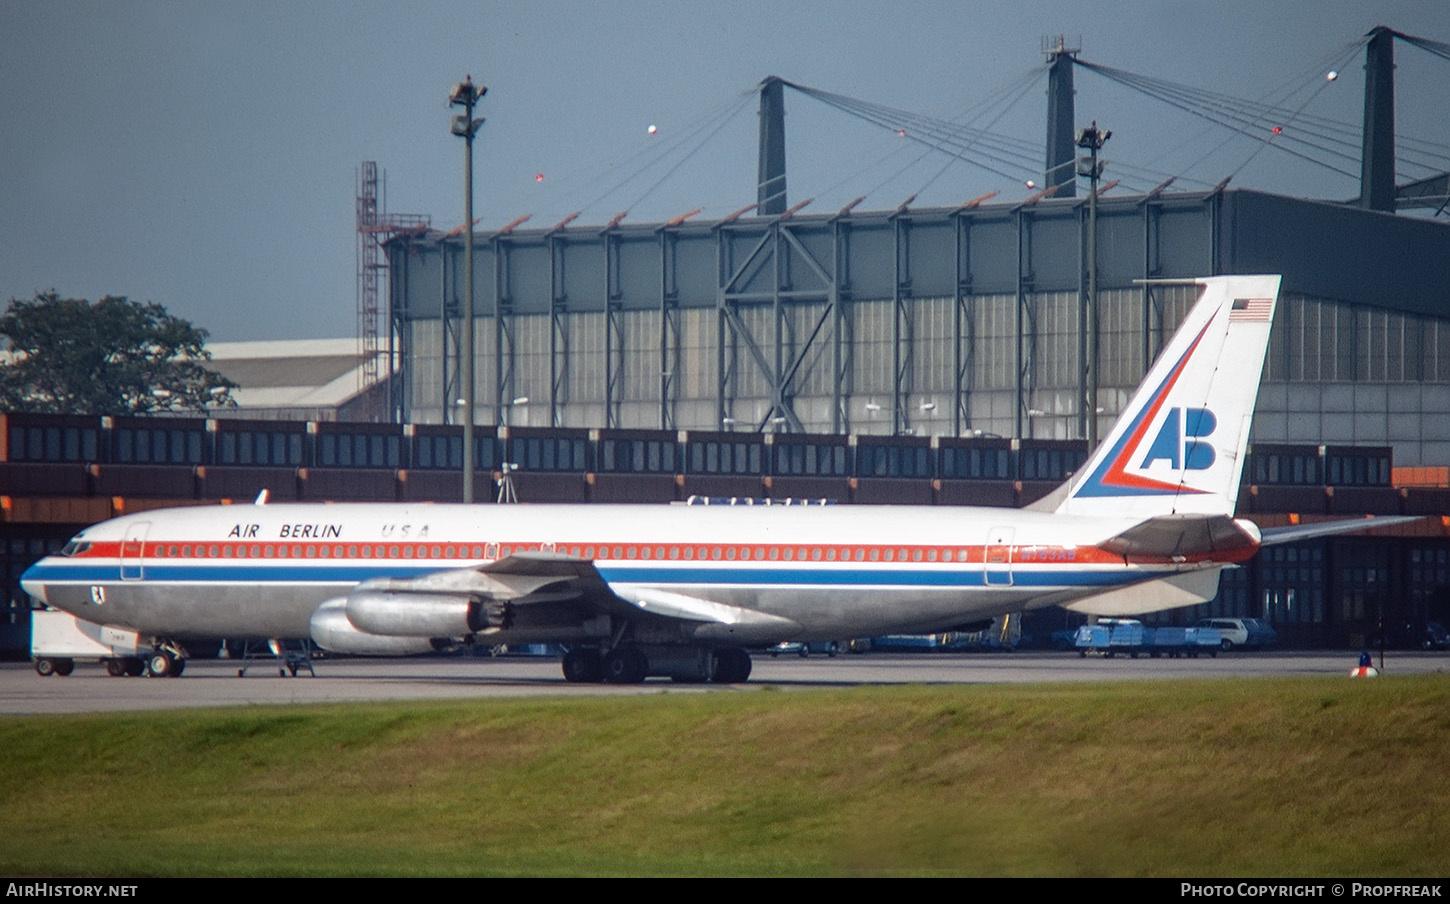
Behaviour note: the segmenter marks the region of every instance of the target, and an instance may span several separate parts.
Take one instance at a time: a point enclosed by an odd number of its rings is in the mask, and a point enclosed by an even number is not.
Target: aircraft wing
[[[635,606],[640,613],[663,618],[695,623],[690,633],[696,638],[740,643],[763,642],[800,629],[800,625],[790,619],[747,608],[653,588],[620,588],[617,592],[620,598]]]
[[[363,633],[385,637],[451,637],[469,634],[555,635],[577,629],[581,637],[591,633],[591,623],[609,624],[606,615],[654,623],[692,638],[749,642],[797,627],[793,621],[746,608],[671,591],[610,584],[591,561],[550,553],[524,553],[481,566],[450,569],[410,578],[381,578],[364,581],[347,594],[343,609],[350,624]]]

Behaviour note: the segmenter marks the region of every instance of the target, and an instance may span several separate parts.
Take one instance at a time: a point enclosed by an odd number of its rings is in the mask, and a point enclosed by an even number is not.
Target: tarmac
[[[836,658],[756,655],[750,682],[736,685],[682,684],[655,678],[638,685],[572,684],[565,682],[556,658],[515,656],[315,660],[315,675],[281,676],[271,661],[250,661],[245,678],[237,675],[242,663],[230,660],[191,660],[182,676],[174,678],[110,677],[97,662],[78,662],[72,675],[41,677],[28,662],[0,662],[0,715],[120,712],[169,709],[410,700],[447,700],[558,696],[610,696],[661,693],[751,693],[769,687],[789,691],[893,684],[941,685],[1164,680],[1279,676],[1320,677],[1327,681],[1356,680],[1349,677],[1359,658],[1356,651],[1308,652],[1237,652],[1196,659],[1079,657],[1075,652],[1026,652],[949,654],[842,654]],[[1384,675],[1435,674],[1450,676],[1450,652],[1389,652],[1373,659]]]

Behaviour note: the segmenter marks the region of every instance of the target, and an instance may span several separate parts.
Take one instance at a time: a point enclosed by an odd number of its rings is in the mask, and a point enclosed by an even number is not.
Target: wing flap
[[[800,631],[800,625],[790,619],[750,609],[668,591],[646,588],[622,588],[615,591],[617,595],[644,613],[664,618],[700,623],[693,633],[697,638],[741,642],[751,642],[757,639],[775,638]]]

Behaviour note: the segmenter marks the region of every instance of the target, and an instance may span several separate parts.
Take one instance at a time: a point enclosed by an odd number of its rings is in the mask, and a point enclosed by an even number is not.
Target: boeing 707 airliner
[[[741,682],[751,673],[750,647],[781,642],[948,630],[1012,612],[1055,604],[1091,614],[1128,615],[1199,603],[1215,596],[1220,569],[1252,557],[1263,540],[1256,524],[1233,517],[1251,420],[1279,289],[1279,276],[1218,276],[1197,280],[1200,296],[1110,432],[1077,474],[1055,493],[1028,509],[882,506],[622,506],[385,504],[220,506],[144,512],[90,526],[26,572],[22,585],[35,597],[88,621],[131,629],[153,639],[152,673],[174,671],[190,637],[310,638],[327,651],[377,655],[418,653],[461,641],[563,644],[563,672],[570,681],[637,682],[659,674],[682,680]]]

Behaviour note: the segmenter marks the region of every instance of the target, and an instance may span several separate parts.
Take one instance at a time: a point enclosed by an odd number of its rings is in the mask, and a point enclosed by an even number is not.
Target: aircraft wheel
[[[573,683],[591,683],[600,681],[604,677],[603,662],[599,650],[592,648],[575,648],[565,654],[562,664],[563,673],[566,681]]]
[[[67,658],[57,658],[54,663],[55,674],[62,677],[70,675],[74,669],[74,660]]]
[[[162,651],[157,651],[150,656],[147,666],[150,677],[166,677],[174,674],[177,660],[169,653]]]
[[[174,666],[169,675],[169,677],[179,677],[184,671],[186,664],[186,659],[182,658],[176,658],[174,661]]]
[[[748,680],[753,664],[750,656],[745,650],[737,648],[726,648],[715,651],[716,669],[712,680],[716,683],[742,683]]]
[[[55,673],[55,662],[48,658],[41,658],[36,660],[34,664],[37,674],[43,677],[49,677]]]
[[[126,674],[126,665],[123,660],[115,659],[108,659],[105,663],[107,674],[112,677],[124,677]]]
[[[604,677],[607,682],[615,684],[631,684],[644,682],[647,674],[648,661],[642,652],[631,646],[621,646],[610,652],[603,660]]]
[[[137,677],[143,675],[145,671],[145,663],[142,659],[134,657],[129,657],[124,660],[124,668],[125,674],[129,677]]]

